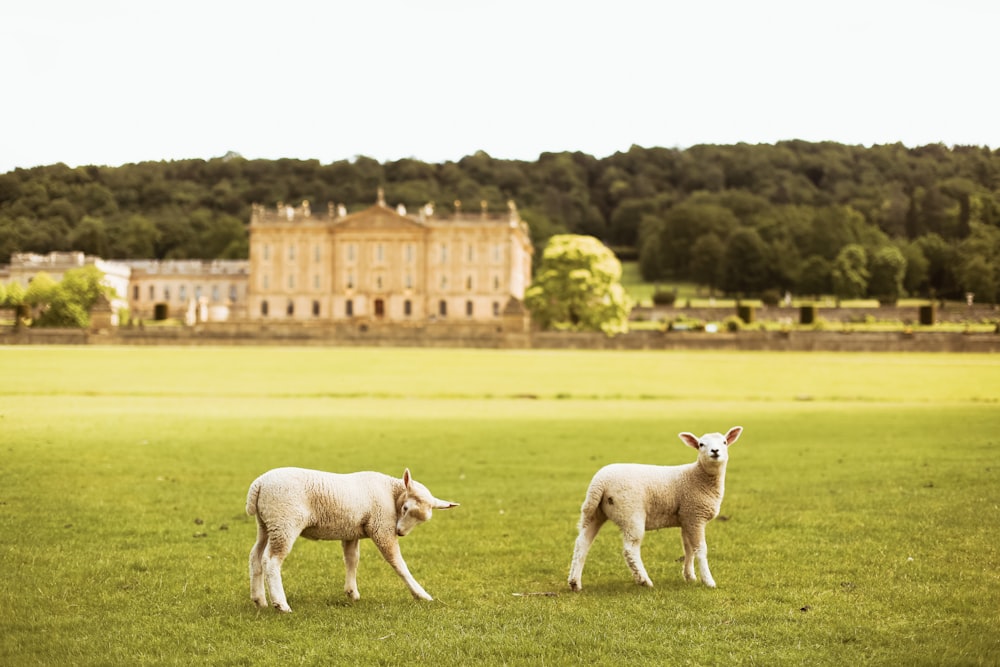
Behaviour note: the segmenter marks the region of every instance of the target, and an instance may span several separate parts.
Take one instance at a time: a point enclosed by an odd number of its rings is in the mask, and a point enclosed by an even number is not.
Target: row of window
[[[385,314],[385,302],[381,299],[374,299],[373,304],[375,317],[382,318]],[[344,305],[344,317],[354,317],[354,301],[348,298]],[[442,317],[448,317],[448,301],[439,299],[438,306],[438,315]],[[412,301],[408,299],[403,302],[404,317],[411,317],[413,313]],[[290,299],[286,301],[285,314],[290,317],[295,315],[295,303]],[[322,311],[319,300],[313,300],[311,306],[313,317],[319,317]],[[474,303],[470,300],[465,302],[465,316],[474,317]],[[270,306],[268,301],[261,301],[261,316],[265,317],[269,316]],[[494,317],[500,317],[500,302],[492,302],[492,313]]]
[[[383,290],[385,282],[384,276],[376,273],[372,278],[374,290]],[[354,271],[347,271],[345,285],[348,290],[357,288]],[[474,276],[468,275],[465,280],[465,291],[473,291],[475,286]],[[407,273],[404,278],[404,289],[413,289],[414,283],[412,274]],[[448,275],[440,275],[439,289],[443,291],[449,288]],[[261,286],[263,290],[270,290],[270,277],[265,273],[261,278]],[[296,289],[296,281],[294,273],[287,276],[287,288],[291,290]],[[493,291],[500,291],[501,287],[500,276],[494,275],[492,282]],[[313,289],[320,290],[321,279],[318,274],[313,276]]]
[[[384,243],[375,243],[372,248],[372,258],[375,263],[384,263],[386,259],[386,248]],[[358,244],[350,243],[344,246],[345,259],[349,263],[356,262],[358,255]],[[439,243],[435,255],[439,263],[447,263],[449,255],[449,243]],[[410,264],[414,263],[416,256],[416,245],[412,243],[404,244],[404,262]],[[465,261],[472,263],[477,262],[476,244],[466,244],[465,251]],[[492,244],[492,262],[499,263],[503,258],[503,244]],[[297,243],[288,243],[287,248],[287,257],[289,261],[295,261],[297,254]],[[313,261],[320,262],[322,258],[322,249],[320,244],[313,244]],[[262,259],[269,262],[271,258],[271,244],[262,244]]]
[[[209,292],[211,302],[219,302],[222,297],[222,288],[218,285],[212,285]],[[182,303],[188,301],[188,286],[181,284],[177,290],[177,300]],[[162,287],[162,302],[170,302],[172,294],[171,287],[167,285]],[[238,286],[230,285],[228,292],[229,301],[234,302],[238,300]],[[204,293],[201,285],[195,285],[191,292],[195,300],[200,300]],[[133,301],[139,301],[141,297],[141,285],[133,285],[132,294]],[[148,300],[152,302],[157,301],[155,294],[156,290],[156,285],[148,285]]]

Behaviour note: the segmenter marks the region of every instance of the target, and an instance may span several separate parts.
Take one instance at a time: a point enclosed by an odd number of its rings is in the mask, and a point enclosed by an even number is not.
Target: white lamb
[[[356,578],[360,550],[359,539],[371,538],[385,559],[406,583],[415,599],[433,599],[411,575],[400,553],[397,537],[405,536],[417,525],[430,519],[433,509],[448,509],[459,504],[435,498],[424,485],[412,479],[408,468],[400,479],[376,472],[341,474],[289,467],[271,470],[258,477],[249,488],[246,506],[247,514],[257,517],[257,538],[249,557],[251,598],[260,607],[266,607],[265,586],[272,605],[280,612],[290,612],[281,580],[281,567],[299,534],[309,539],[342,541],[346,568],[345,593],[352,600],[360,599]]]
[[[736,425],[724,435],[717,433],[706,434],[699,438],[688,432],[678,434],[684,443],[698,451],[698,459],[693,463],[675,466],[660,466],[637,464],[611,464],[599,470],[590,483],[582,508],[568,582],[571,590],[582,590],[582,574],[586,558],[594,539],[605,521],[610,520],[621,529],[624,545],[624,556],[637,584],[653,587],[641,559],[640,548],[645,531],[669,527],[680,527],[685,555],[683,572],[686,580],[695,581],[695,559],[703,584],[714,589],[716,585],[708,567],[705,525],[718,515],[723,498],[728,449],[741,435],[743,428]]]

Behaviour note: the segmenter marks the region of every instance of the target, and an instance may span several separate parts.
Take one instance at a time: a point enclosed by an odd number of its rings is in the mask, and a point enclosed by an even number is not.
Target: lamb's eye
[[[407,504],[404,504],[402,508],[402,511],[404,514],[409,512],[410,508],[410,506],[407,502]]]
[[[704,448],[706,446],[705,443],[699,443],[699,448]]]

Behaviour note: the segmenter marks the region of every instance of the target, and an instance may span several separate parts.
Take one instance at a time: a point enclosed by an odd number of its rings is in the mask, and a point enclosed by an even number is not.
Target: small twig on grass
[[[378,638],[378,641],[382,641],[392,637],[395,636],[395,633],[390,633],[386,635]]]
[[[557,597],[559,593],[555,592],[534,592],[520,593],[516,592],[511,595],[521,597],[536,596],[553,597]]]

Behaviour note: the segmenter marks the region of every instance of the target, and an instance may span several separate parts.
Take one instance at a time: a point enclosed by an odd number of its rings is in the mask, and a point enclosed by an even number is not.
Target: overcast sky
[[[62,162],[71,166],[214,157],[233,150],[248,158],[315,158],[324,163],[365,155],[382,162],[408,157],[440,163],[482,150],[497,158],[536,160],[545,151],[582,151],[601,158],[634,145],[684,148],[701,143],[771,143],[789,138],[866,145],[886,143],[1000,146],[1000,3],[993,0],[815,2],[807,0],[545,1],[214,0],[24,0],[0,4],[0,171]]]

